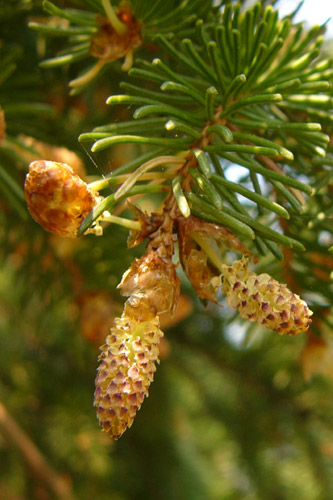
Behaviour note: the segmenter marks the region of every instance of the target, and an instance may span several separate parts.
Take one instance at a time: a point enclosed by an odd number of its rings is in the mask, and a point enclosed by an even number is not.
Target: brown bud
[[[140,230],[131,230],[128,240],[128,247],[131,248],[141,243],[161,226],[163,222],[164,218],[163,214],[153,213],[149,214],[140,210],[139,208],[132,204],[127,201],[127,205],[134,213],[141,226]]]
[[[248,261],[245,257],[234,262],[232,266],[223,265],[222,282],[222,291],[227,295],[227,304],[232,307],[238,310],[241,317],[257,322],[278,333],[291,335],[306,331],[311,323],[310,317],[313,313],[299,296],[291,292],[285,284],[281,284],[265,273],[258,275],[248,270]]]
[[[185,272],[197,294],[202,298],[217,303],[217,289],[212,286],[212,279],[220,274],[217,269],[208,258],[206,251],[200,247],[200,240],[205,242],[206,246],[210,248],[214,254],[219,245],[225,248],[230,248],[250,255],[248,249],[227,228],[195,218],[197,217],[189,216],[191,217],[178,219],[178,234],[180,261]]]
[[[29,165],[29,172],[26,177],[25,186],[25,194],[28,207],[33,218],[48,231],[59,236],[76,237],[80,225],[85,216],[89,213],[96,204],[96,195],[90,190],[85,182],[76,175],[71,167],[63,163],[42,160],[33,162]]]
[[[92,56],[107,62],[110,62],[125,56],[131,50],[140,46],[142,42],[141,27],[141,23],[135,19],[132,10],[131,4],[127,3],[123,3],[118,10],[117,15],[122,22],[128,26],[128,28],[125,34],[121,35],[116,32],[110,23],[108,19],[100,16],[98,19],[100,25],[97,33],[92,36],[90,46],[90,52]]]
[[[125,314],[115,320],[116,326],[112,328],[105,345],[101,348],[102,352],[99,358],[100,362],[96,379],[96,387],[94,399],[94,405],[97,410],[97,416],[104,431],[109,433],[112,438],[116,440],[131,426],[137,412],[140,408],[144,399],[148,394],[148,389],[153,379],[156,368],[155,363],[159,361],[159,352],[158,345],[163,334],[159,327],[158,317],[149,321],[139,322],[129,318]]]

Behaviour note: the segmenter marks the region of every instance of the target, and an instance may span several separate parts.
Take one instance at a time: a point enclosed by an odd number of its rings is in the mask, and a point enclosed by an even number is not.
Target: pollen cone
[[[94,398],[94,405],[97,410],[97,415],[103,429],[115,440],[119,439],[126,429],[131,426],[136,415],[142,404],[144,397],[148,396],[148,389],[153,379],[156,368],[155,363],[159,361],[158,357],[159,353],[158,345],[163,334],[159,327],[158,317],[150,321],[139,322],[124,316],[116,320],[116,326],[112,328],[99,358],[100,362],[96,379],[96,388]]]
[[[129,297],[125,304],[124,311],[121,318],[117,318],[99,358],[100,362],[96,379],[96,388],[94,400],[98,418],[104,431],[108,432],[113,439],[118,439],[132,423],[144,399],[148,394],[148,389],[153,379],[156,365],[159,361],[159,350],[158,345],[163,335],[159,323],[159,315],[166,312],[173,312],[179,297],[179,279],[176,274],[175,268],[170,259],[160,257],[157,251],[148,251],[142,258],[135,260],[129,270],[125,273],[119,286],[123,294]]]
[[[248,270],[248,261],[245,257],[236,261],[230,266],[223,265],[222,282],[222,291],[227,295],[227,304],[232,307],[238,310],[241,317],[257,322],[276,332],[283,334],[293,335],[307,330],[311,322],[310,316],[313,314],[305,302],[297,295],[291,292],[285,284],[281,284],[266,273],[258,275]]]

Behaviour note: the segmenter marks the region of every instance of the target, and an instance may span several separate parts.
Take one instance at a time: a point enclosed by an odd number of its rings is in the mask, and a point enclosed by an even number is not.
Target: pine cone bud
[[[79,176],[75,174],[72,168],[66,164],[50,161],[41,160],[32,162],[29,167],[29,172],[26,177],[25,186],[25,194],[28,207],[32,216],[43,228],[52,233],[60,236],[75,237],[83,219],[92,209],[96,204],[96,194],[90,191],[87,185]]]
[[[148,388],[153,379],[156,368],[155,362],[159,362],[158,356],[159,352],[158,345],[163,334],[159,327],[158,317],[150,321],[141,322],[128,318],[124,313],[121,318],[116,319],[116,326],[112,328],[99,358],[100,362],[96,379],[96,389],[94,399],[94,405],[97,410],[97,416],[104,431],[109,433],[114,440],[119,439],[126,429],[131,426],[137,412],[140,408],[145,396],[148,396]]]
[[[125,305],[125,314],[138,321],[146,321],[151,319],[158,315],[169,312],[173,313],[178,302],[180,291],[180,281],[176,273],[175,267],[170,259],[164,259],[160,257],[157,251],[151,251],[141,258],[134,261],[130,269],[125,273],[119,286],[122,290],[122,294],[129,297]]]
[[[246,258],[243,258],[234,262],[232,266],[228,266],[224,265],[222,288],[227,297],[227,304],[232,307],[238,310],[241,317],[257,322],[272,330],[282,334],[293,335],[307,330],[311,322],[310,316],[313,314],[304,301],[297,295],[291,292],[285,284],[281,284],[265,273],[258,275],[248,270],[248,262]]]

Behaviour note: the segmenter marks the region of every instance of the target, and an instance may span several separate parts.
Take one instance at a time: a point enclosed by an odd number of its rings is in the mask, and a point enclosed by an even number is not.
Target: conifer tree
[[[332,403],[328,397],[333,375],[333,314],[332,59],[324,43],[325,25],[308,28],[295,20],[296,11],[281,18],[275,1],[246,2],[190,0],[134,0],[117,2],[109,0],[35,1],[14,0],[0,7],[0,183],[2,212],[1,253],[5,264],[0,279],[0,294],[4,298],[1,382],[0,430],[16,445],[35,472],[30,482],[28,473],[13,493],[41,498],[97,498],[250,499],[332,498]],[[21,463],[4,439],[0,452],[9,457],[0,486],[9,499]],[[35,441],[25,445],[12,413]],[[103,433],[99,431],[89,397],[97,369],[93,402]],[[52,467],[69,473],[73,486],[53,471]],[[40,454],[35,445],[47,454],[34,466],[32,457]]]

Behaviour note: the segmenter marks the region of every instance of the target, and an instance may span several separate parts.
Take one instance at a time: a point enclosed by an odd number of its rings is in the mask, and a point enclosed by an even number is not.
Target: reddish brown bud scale
[[[180,291],[180,281],[176,273],[175,267],[170,259],[165,259],[160,257],[157,251],[151,251],[141,258],[134,261],[130,269],[125,273],[119,286],[122,290],[122,294],[129,297],[126,303],[125,310],[126,314],[139,321],[143,321],[151,319],[158,315],[169,312],[173,313],[178,302]]]
[[[191,216],[187,218],[181,218],[178,222],[178,232],[179,252],[181,264],[194,289],[200,298],[217,303],[217,289],[212,286],[212,280],[220,274],[208,259],[208,255],[200,248],[195,239],[198,236],[206,241],[207,245],[212,247],[212,249],[218,248],[219,244],[222,248],[232,249],[251,256],[249,250],[243,245],[239,239],[230,232],[227,228],[195,218]]]
[[[83,219],[92,209],[96,204],[96,194],[89,190],[87,185],[79,176],[75,174],[72,168],[66,164],[50,161],[41,160],[32,162],[29,167],[29,172],[26,177],[25,186],[25,194],[28,207],[32,216],[43,228],[52,233],[60,236],[75,237]]]
[[[240,316],[251,321],[255,321],[278,333],[293,335],[307,330],[311,322],[310,316],[312,312],[304,301],[297,295],[291,292],[285,284],[281,284],[265,273],[258,275],[248,270],[248,262],[246,257],[234,262],[232,266],[228,266],[224,265],[224,271],[222,275],[222,291],[227,295],[227,304],[233,308],[238,309]]]

